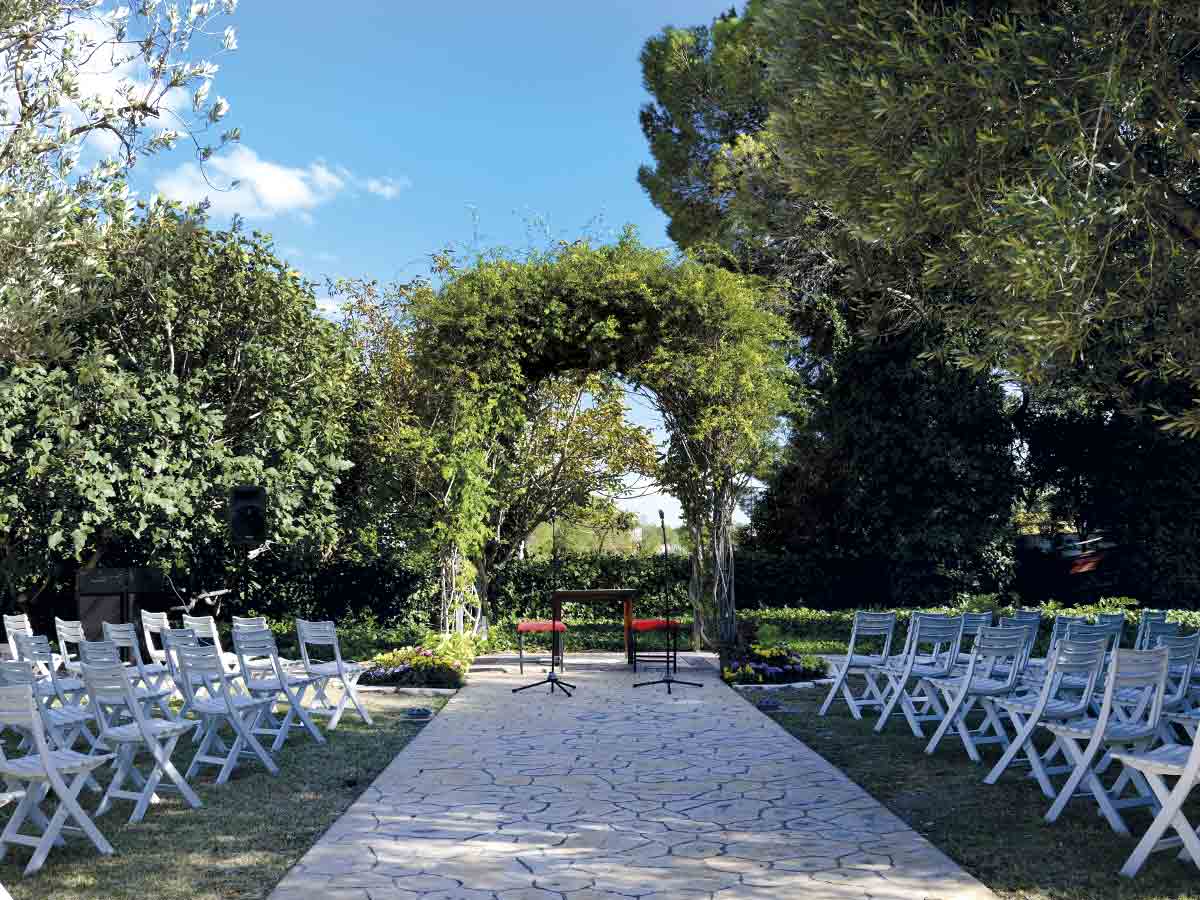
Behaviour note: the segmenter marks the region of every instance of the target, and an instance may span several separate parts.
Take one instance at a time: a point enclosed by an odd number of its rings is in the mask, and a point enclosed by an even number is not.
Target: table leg
[[[628,665],[633,665],[634,663],[631,638],[632,634],[633,620],[633,604],[631,599],[623,600],[624,616],[625,648]]]

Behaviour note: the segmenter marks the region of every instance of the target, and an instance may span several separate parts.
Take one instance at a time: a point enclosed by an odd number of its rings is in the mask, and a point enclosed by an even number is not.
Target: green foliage
[[[469,663],[454,655],[425,647],[403,647],[377,656],[367,661],[368,668],[362,677],[363,684],[413,687],[460,688],[465,682]]]
[[[1166,426],[1193,435],[1200,427],[1196,305],[1190,301],[1200,286],[1200,209],[1193,190],[1200,166],[1195,53],[1200,30],[1192,3],[1125,0],[1105,3],[973,4],[847,0],[777,0],[764,13],[775,107],[770,126],[795,190],[827,206],[864,241],[876,242],[921,274],[915,290],[888,290],[888,271],[867,273],[899,316],[940,314],[963,341],[944,353],[981,372],[997,364],[1031,381],[1069,377],[1097,397],[1137,409],[1142,401],[1129,390],[1138,381],[1157,380],[1183,389],[1162,403]]]
[[[1088,536],[1099,534],[1118,546],[1105,557],[1097,576],[1107,569],[1117,588],[1137,595],[1144,604],[1167,607],[1194,607],[1200,591],[1200,561],[1195,552],[1200,536],[1194,513],[1200,501],[1200,447],[1195,440],[1162,430],[1149,420],[1121,415],[1109,404],[1087,402],[1065,403],[1054,397],[1051,402],[1034,402],[1022,432],[1028,451],[1026,463],[1030,482],[1045,492],[1050,519],[1070,524]]]
[[[35,365],[0,367],[0,568],[8,596],[43,590],[49,579],[79,564],[151,565],[194,572],[208,587],[234,565],[224,513],[228,489],[238,483],[263,484],[269,495],[267,550],[321,554],[339,539],[335,494],[346,461],[351,356],[339,331],[316,316],[312,288],[275,258],[265,237],[233,231],[215,232],[170,207],[155,205],[137,220],[111,226],[104,237],[108,277],[96,289],[104,300],[98,311],[69,325],[73,339],[90,351],[67,364],[50,368]]]
[[[811,413],[794,424],[785,460],[771,474],[753,509],[753,547],[793,554],[824,575],[822,586],[813,578],[803,594],[813,605],[836,606],[867,602],[920,604],[945,599],[957,591],[1004,588],[1008,575],[1005,563],[1012,537],[1007,527],[1019,485],[1011,446],[1014,436],[1000,387],[991,379],[919,358],[925,343],[911,335],[845,352],[815,388]]]

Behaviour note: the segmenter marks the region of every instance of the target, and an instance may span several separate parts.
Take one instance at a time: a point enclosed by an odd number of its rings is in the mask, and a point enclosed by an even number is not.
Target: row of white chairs
[[[142,653],[136,625],[103,622],[103,641],[88,641],[79,622],[56,620],[58,653],[45,636],[34,634],[27,616],[3,616],[13,660],[0,662],[0,730],[12,730],[24,755],[8,758],[0,746],[1,806],[17,803],[0,836],[0,859],[13,844],[34,848],[25,875],[38,871],[66,827],[82,832],[103,855],[115,852],[92,820],[107,813],[117,799],[135,802],[129,822],[140,822],[163,789],[175,790],[191,808],[202,804],[189,782],[204,768],[217,768],[215,784],[226,783],[243,757],[255,758],[274,776],[281,771],[273,758],[294,728],[304,729],[317,744],[327,742],[312,717],[325,714],[334,730],[350,704],[368,726],[373,723],[356,690],[365,666],[343,660],[334,622],[296,621],[301,660],[281,659],[274,635],[263,618],[234,618],[232,633],[233,653],[225,652],[213,617],[184,616],[182,628],[172,628],[165,613],[142,613],[142,622],[149,660]],[[180,739],[189,735],[196,746],[189,768],[182,775],[170,760]],[[79,795],[86,787],[103,795],[91,817],[80,805]],[[96,779],[96,769],[111,764],[114,775],[104,791]],[[51,816],[42,807],[52,794],[58,805]],[[148,770],[138,769],[138,756],[149,754]],[[342,694],[335,700],[328,692],[339,685]],[[259,738],[271,738],[269,751]]]
[[[1186,635],[1160,611],[1144,611],[1131,649],[1120,648],[1126,622],[1124,614],[1104,614],[1094,623],[1061,615],[1054,620],[1047,657],[1032,658],[1041,623],[1040,612],[1022,610],[996,624],[992,613],[959,615],[914,614],[901,652],[891,652],[897,621],[895,613],[857,612],[846,657],[835,665],[831,687],[818,713],[823,716],[840,696],[856,720],[869,708],[881,711],[874,730],[882,731],[895,711],[901,711],[915,737],[926,739],[924,725],[935,727],[924,750],[931,755],[952,731],[973,761],[981,762],[980,745],[998,743],[1004,750],[983,781],[992,785],[1014,763],[1026,764],[1051,805],[1044,818],[1056,822],[1072,799],[1090,797],[1115,833],[1130,834],[1121,810],[1148,806],[1156,816],[1120,871],[1132,878],[1155,850],[1183,847],[1180,856],[1200,866],[1200,838],[1180,810],[1200,776],[1200,633]],[[1050,748],[1040,751],[1034,738],[1041,732],[1050,737]],[[856,694],[848,679],[860,677],[864,687]],[[876,644],[876,652],[863,652],[865,641]],[[1057,789],[1051,776],[1063,776],[1066,782]],[[1103,776],[1115,767],[1116,775],[1106,785]]]

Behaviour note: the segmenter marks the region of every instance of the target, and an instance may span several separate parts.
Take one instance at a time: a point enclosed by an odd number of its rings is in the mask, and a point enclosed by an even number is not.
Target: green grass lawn
[[[32,851],[16,847],[0,867],[0,879],[16,900],[243,900],[266,897],[287,871],[423,726],[404,720],[404,711],[411,706],[441,707],[443,700],[373,693],[363,695],[376,722],[370,729],[349,712],[324,746],[314,744],[304,732],[296,731],[276,756],[282,775],[273,778],[255,762],[244,761],[227,785],[212,786],[213,770],[192,782],[205,806],[193,811],[170,793],[164,793],[162,803],[151,807],[141,824],[127,824],[133,802],[121,801],[96,823],[117,851],[113,857],[101,857],[84,837],[68,836],[68,847],[53,850],[41,872],[25,880],[21,873]],[[173,758],[180,771],[185,771],[194,748],[184,739]],[[94,809],[100,798],[86,790],[81,799],[86,810]],[[101,784],[107,786],[110,769],[97,772]],[[0,812],[0,822],[6,821],[12,806]]]
[[[1113,833],[1089,799],[1075,800],[1056,824],[1045,823],[1042,818],[1050,804],[1024,770],[1012,766],[995,787],[981,782],[1000,752],[998,746],[981,747],[986,764],[971,764],[957,739],[946,738],[932,758],[923,754],[924,742],[913,737],[902,716],[896,714],[883,734],[874,734],[875,714],[854,722],[844,704],[836,704],[824,719],[816,714],[827,688],[774,693],[784,706],[772,718],[818,752],[1001,897],[1019,900],[1200,900],[1200,869],[1175,860],[1173,852],[1154,854],[1134,881],[1121,878],[1116,874],[1151,820],[1147,810],[1126,810],[1123,814],[1135,837],[1126,839]],[[1186,811],[1193,824],[1200,824],[1200,801]]]

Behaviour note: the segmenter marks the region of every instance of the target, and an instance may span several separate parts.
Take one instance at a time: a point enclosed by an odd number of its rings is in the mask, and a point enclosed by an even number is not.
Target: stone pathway
[[[580,687],[573,698],[533,691],[513,696],[511,688],[542,676],[527,665],[526,676],[492,671],[473,675],[470,687],[458,694],[283,880],[269,900],[621,900],[625,898],[737,900],[993,900],[995,896],[833,767],[724,685],[706,662],[696,660],[679,676],[705,683],[702,689],[631,688],[635,678],[624,666],[588,664],[570,668],[565,676]]]

